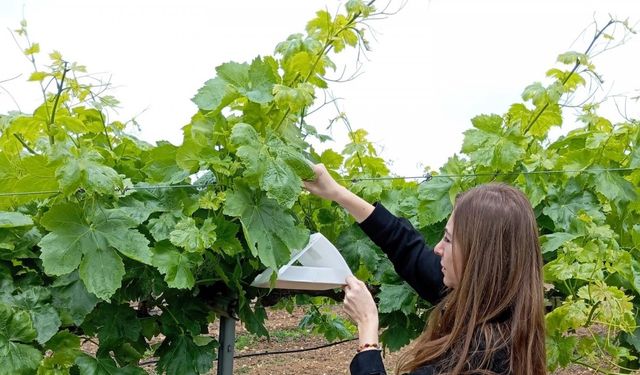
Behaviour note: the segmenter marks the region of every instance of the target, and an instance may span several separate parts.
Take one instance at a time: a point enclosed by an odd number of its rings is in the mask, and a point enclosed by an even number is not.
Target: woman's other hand
[[[378,344],[378,313],[376,305],[371,294],[363,282],[352,276],[348,276],[346,280],[347,285],[343,288],[345,292],[344,309],[349,316],[358,326],[360,347],[366,344]]]

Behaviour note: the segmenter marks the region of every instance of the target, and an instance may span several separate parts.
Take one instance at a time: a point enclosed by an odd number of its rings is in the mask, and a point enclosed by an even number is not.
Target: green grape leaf
[[[558,230],[569,231],[571,224],[577,217],[580,212],[584,211],[598,222],[604,221],[604,216],[600,211],[593,195],[587,191],[581,192],[565,192],[560,195],[553,194],[549,203],[543,210],[543,213],[551,218],[556,225]]]
[[[157,364],[157,368],[159,372],[170,374],[195,375],[206,373],[211,369],[215,358],[216,342],[212,341],[206,345],[200,346],[195,343],[193,338],[189,336],[182,335],[174,337],[167,337],[158,349],[156,353],[160,358]]]
[[[64,205],[53,206],[42,218],[41,223],[45,228],[51,231],[39,243],[42,252],[40,257],[42,260],[46,273],[53,275],[64,275],[76,269],[80,263],[83,251],[94,251],[98,246],[93,238],[89,235],[90,231],[86,224],[83,211],[79,206],[71,204],[62,204]]]
[[[631,156],[629,166],[631,168],[639,168],[640,166],[640,147],[634,147],[634,148],[631,153]]]
[[[205,249],[210,248],[216,240],[216,225],[214,224],[212,219],[206,219],[200,228],[197,227],[194,219],[190,218],[186,218],[179,221],[174,230],[170,233],[169,238],[174,245],[182,247],[189,252],[201,252]]]
[[[80,375],[146,375],[147,373],[141,368],[129,365],[120,369],[112,358],[108,357],[95,358],[85,354],[80,356],[76,359],[76,363],[80,371]]]
[[[617,172],[612,172],[604,171],[595,173],[593,177],[596,191],[597,191],[613,202],[627,202],[635,200],[637,196],[637,189],[633,184],[625,179]]]
[[[559,366],[564,367],[570,364],[577,346],[577,337],[573,336],[564,337],[562,336],[557,336],[551,337],[547,336],[547,357],[548,370],[553,371]]]
[[[557,56],[557,61],[566,64],[574,64],[578,62],[583,65],[588,65],[588,55],[574,51],[568,51]]]
[[[418,212],[418,221],[421,226],[427,226],[441,221],[447,218],[450,214],[453,208],[451,191],[454,185],[454,181],[447,177],[436,177],[429,181],[421,184],[418,190],[419,207]]]
[[[516,182],[517,186],[523,191],[528,198],[531,204],[534,208],[538,206],[547,196],[548,182],[544,175],[521,174],[517,177]]]
[[[80,347],[80,338],[66,331],[60,331],[48,341],[44,349],[53,353],[42,360],[38,369],[37,375],[68,375],[71,367],[75,364],[76,358],[82,354]]]
[[[503,118],[497,115],[481,115],[473,118],[472,123],[475,129],[471,129],[464,132],[465,135],[462,147],[462,152],[470,156],[472,163],[482,166],[486,166],[505,171],[511,170],[517,161],[523,157],[526,151],[521,143],[523,141],[513,135],[508,136],[504,133],[503,126]]]
[[[297,199],[301,191],[301,184],[300,179],[291,169],[282,163],[278,163],[276,159],[271,159],[265,170],[261,180],[261,188],[266,191],[269,197],[276,200],[280,204],[286,207],[291,207]]]
[[[170,234],[175,228],[179,218],[180,218],[180,212],[167,212],[162,214],[157,218],[150,218],[147,226],[154,239],[159,242],[164,240],[169,239]]]
[[[321,40],[326,38],[329,34],[332,28],[333,24],[331,16],[328,11],[324,10],[320,10],[316,12],[316,17],[308,22],[306,26],[306,29],[309,34],[316,37]]]
[[[395,311],[401,311],[406,315],[408,315],[415,312],[417,301],[417,294],[405,283],[399,285],[383,284],[378,295],[379,301],[379,313],[389,313]]]
[[[51,292],[53,296],[53,304],[60,313],[62,320],[65,325],[74,324],[78,326],[83,322],[85,318],[94,308],[99,300],[95,296],[88,292],[85,286],[79,278],[78,272],[71,273],[57,278],[52,285]]]
[[[125,273],[124,265],[121,258],[115,251],[110,248],[104,249],[96,249],[95,251],[89,252],[84,256],[79,267],[79,274],[88,291],[100,298],[106,300],[110,298],[121,285],[122,279]]]
[[[264,104],[268,103],[273,100],[272,92],[273,86],[276,82],[277,78],[270,64],[258,57],[252,61],[248,71],[248,76],[249,82],[238,90],[245,95],[250,100],[257,103]]]
[[[566,301],[559,307],[547,314],[545,318],[546,322],[546,326],[549,336],[558,333],[566,332],[571,329],[576,329],[583,326],[586,322],[588,317],[589,308],[582,299],[577,301]]]
[[[207,81],[203,87],[199,89],[197,93],[192,100],[201,110],[218,111],[236,99],[239,95],[233,87],[223,79],[219,77]]]
[[[0,303],[0,358],[2,358],[2,366],[0,366],[0,375],[23,375],[32,374],[38,366],[42,356],[39,350],[32,346],[27,345],[37,337],[37,332],[33,327],[31,319],[28,313],[24,311],[15,310],[7,305]]]
[[[72,193],[81,188],[91,192],[106,195],[114,195],[117,188],[122,190],[123,184],[121,176],[113,169],[103,164],[103,158],[96,150],[84,150],[84,148],[78,156],[69,156],[56,172],[60,187],[64,193]]]
[[[2,300],[3,294],[11,295],[15,288],[11,270],[0,262],[0,300]]]
[[[236,152],[246,167],[245,177],[258,177],[261,187],[269,197],[274,199],[280,204],[287,207],[291,207],[297,199],[301,191],[301,177],[310,178],[315,175],[303,156],[292,147],[287,145],[277,138],[272,138],[265,144],[257,132],[250,124],[239,123],[234,126],[231,136],[231,141],[235,144],[240,146]]]
[[[32,219],[28,216],[18,212],[12,212],[0,211],[0,228],[10,228],[28,226],[34,225]]]
[[[167,305],[165,309],[166,313],[161,316],[161,322],[163,331],[167,336],[182,335],[188,333],[192,336],[198,336],[207,329],[208,323],[208,317],[211,312],[211,308],[205,304],[203,300],[198,298],[193,298],[192,293],[183,293],[176,295],[166,297]]]
[[[544,111],[542,111],[532,124],[526,124],[531,126],[528,134],[541,138],[545,138],[548,133],[550,128],[554,126],[562,126],[562,114],[561,107],[557,104],[553,103],[546,106]],[[536,116],[538,113],[536,111]]]
[[[216,67],[216,71],[219,77],[234,86],[239,87],[246,86],[249,81],[249,65],[246,63],[228,62]]]
[[[98,337],[100,344],[100,350],[108,350],[111,348],[115,348],[128,341],[132,342],[136,342],[141,335],[142,327],[135,311],[129,305],[121,305],[102,303],[98,307],[92,317],[92,323],[97,326]]]
[[[607,320],[618,327],[623,331],[628,332],[632,332],[636,327],[631,300],[633,297],[626,295],[623,290],[615,286],[610,286],[600,282],[594,282],[592,285],[584,286],[579,289],[577,295],[586,300],[597,304],[595,308],[590,312],[595,320]]]
[[[166,241],[155,243],[157,244],[152,250],[154,254],[152,262],[153,266],[157,268],[165,276],[165,280],[170,287],[181,289],[191,289],[195,284],[195,279],[193,274],[193,270],[197,263],[197,255],[190,253],[182,253],[176,248]]]
[[[264,307],[260,305],[256,305],[253,310],[247,301],[245,300],[241,301],[239,310],[238,314],[248,332],[255,334],[255,335],[268,337],[269,333],[266,328],[264,324],[266,317],[266,312]]]
[[[502,130],[503,120],[501,116],[495,114],[487,115],[482,114],[475,117],[471,119],[472,124],[475,128],[483,131],[487,133],[496,134],[501,134]]]
[[[302,249],[308,240],[309,233],[306,229],[296,226],[294,218],[273,200],[268,198],[262,193],[241,185],[234,191],[228,194],[223,214],[240,218],[247,243],[254,256],[258,256],[260,260],[264,265],[273,269],[277,269],[289,260],[290,249]]]
[[[542,253],[546,253],[551,252],[556,250],[564,244],[565,244],[580,236],[578,234],[570,233],[560,232],[541,236],[540,238]]]
[[[40,52],[40,47],[39,43],[31,43],[29,46],[29,47],[24,50],[24,54],[28,56],[31,55],[36,54]]]
[[[37,341],[41,344],[45,343],[58,332],[61,325],[61,320],[55,308],[49,303],[51,299],[51,293],[48,289],[41,287],[33,287],[15,296],[15,304],[29,313],[34,327],[37,333]]]
[[[409,343],[411,339],[415,334],[412,329],[411,323],[408,317],[401,312],[397,311],[393,313],[386,314],[381,317],[381,325],[386,324],[386,328],[380,336],[380,338],[384,345],[392,351],[398,350]]]
[[[313,56],[309,52],[305,51],[300,51],[285,60],[283,67],[285,71],[284,82],[292,82],[297,75],[305,77],[309,76],[313,67]]]
[[[132,195],[129,195],[118,200],[118,208],[123,214],[129,216],[137,225],[144,223],[149,217],[153,213],[166,210],[162,207],[162,203],[150,194],[146,195],[140,192],[137,192]]]
[[[320,162],[325,165],[327,169],[339,169],[342,164],[344,160],[344,157],[338,153],[330,149],[326,149],[328,150],[323,151],[320,157]]]
[[[280,108],[287,109],[292,112],[296,113],[308,106],[312,104],[315,98],[315,88],[309,83],[303,82],[305,83],[300,83],[294,88],[279,84],[275,84],[273,87],[273,91],[275,102]]]
[[[346,2],[345,6],[349,14],[362,14],[365,18],[372,12],[376,9],[372,6],[368,5],[362,0],[350,0]]]
[[[136,230],[131,228],[136,226],[137,222],[120,209],[106,209],[94,206],[81,207],[69,202],[52,207],[43,217],[41,222],[45,228],[52,231],[40,240],[41,256],[46,273],[53,275],[63,275],[80,267],[80,275],[89,291],[102,298],[108,298],[119,286],[125,270],[120,256],[111,249],[115,247],[120,253],[145,264],[151,264],[151,255],[146,238]]]
[[[142,170],[150,179],[146,182],[161,184],[167,184],[182,183],[189,177],[189,172],[185,170],[176,163],[176,155],[179,148],[167,142],[159,142],[158,146],[146,152],[144,156],[145,164]]]
[[[377,253],[375,244],[366,236],[358,226],[354,224],[341,233],[336,242],[336,247],[340,250],[351,269],[356,270],[358,269],[361,263],[370,271],[373,272],[377,267],[379,261],[379,257]]]
[[[240,229],[240,225],[226,220],[223,217],[215,221],[217,236],[214,248],[220,250],[228,256],[236,256],[244,251],[244,250],[237,236]]]
[[[29,156],[11,160],[7,159],[7,155],[0,153],[0,192],[5,193],[44,192],[46,191],[55,192],[50,194],[38,194],[37,197],[43,198],[53,194],[59,190],[59,186],[56,177],[56,168],[57,164],[53,163],[46,157],[42,155]],[[0,208],[14,207],[15,205],[33,200],[36,196],[30,195],[6,197],[0,197]]]
[[[298,176],[304,180],[313,180],[315,177],[315,173],[313,169],[304,156],[291,148],[283,144],[282,145],[276,144],[274,149],[278,158],[284,161],[295,173]]]
[[[633,225],[631,233],[632,237],[632,240],[634,244],[637,248],[640,248],[640,224],[636,224],[634,225]]]

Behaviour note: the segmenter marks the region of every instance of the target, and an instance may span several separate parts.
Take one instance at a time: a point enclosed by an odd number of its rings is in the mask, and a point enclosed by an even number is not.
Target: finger
[[[361,287],[359,288],[364,288],[364,283],[354,276],[353,275],[349,275],[345,280],[347,284],[350,288],[356,288]]]
[[[348,287],[350,288],[354,288],[358,287],[361,283],[357,278],[351,275],[350,275],[346,277],[345,281]]]

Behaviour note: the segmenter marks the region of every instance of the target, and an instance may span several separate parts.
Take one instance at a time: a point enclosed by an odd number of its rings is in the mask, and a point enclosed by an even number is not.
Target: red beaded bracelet
[[[378,349],[380,348],[378,343],[374,343],[370,344],[369,343],[365,343],[365,344],[360,345],[357,350],[358,353],[368,348],[373,348]]]

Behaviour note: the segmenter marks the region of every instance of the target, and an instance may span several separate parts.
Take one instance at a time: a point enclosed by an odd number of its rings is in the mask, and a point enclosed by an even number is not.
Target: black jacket
[[[446,292],[440,262],[441,258],[434,253],[433,249],[427,246],[422,235],[406,219],[396,217],[380,204],[376,204],[375,208],[372,214],[359,225],[362,229],[386,254],[394,266],[397,273],[417,292],[419,296],[433,304],[437,304]],[[376,350],[369,350],[356,354],[350,365],[351,375],[386,375],[380,351]],[[412,375],[431,375],[437,374],[435,366],[425,366],[409,374]],[[504,360],[494,361],[491,369],[497,373],[505,373],[505,365],[509,362]],[[506,353],[499,353],[501,357]]]

